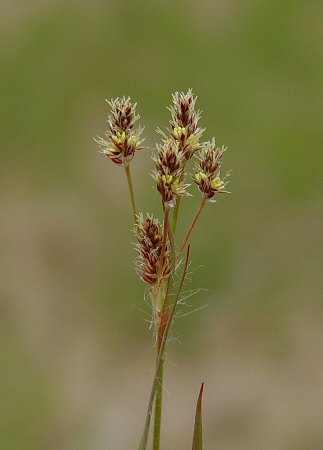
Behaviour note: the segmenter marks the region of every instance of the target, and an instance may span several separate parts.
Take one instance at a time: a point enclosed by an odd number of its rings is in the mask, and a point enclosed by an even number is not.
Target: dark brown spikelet
[[[226,149],[225,147],[220,148],[216,147],[215,139],[213,138],[211,142],[205,142],[198,156],[198,163],[195,167],[194,171],[193,180],[198,186],[201,192],[205,195],[208,200],[210,200],[218,193],[222,193],[229,192],[225,190],[227,183],[224,178],[220,179],[220,173],[223,155]]]
[[[175,92],[172,96],[173,104],[169,109],[171,113],[170,130],[172,139],[179,142],[179,151],[185,156],[186,160],[190,159],[196,151],[200,150],[200,143],[199,141],[204,131],[197,125],[201,117],[201,112],[196,109],[196,103],[197,97],[194,97],[192,90],[190,88],[187,93],[181,92]]]
[[[184,184],[182,180],[184,173],[184,165],[185,159],[182,153],[179,152],[179,143],[170,139],[164,141],[161,145],[157,145],[157,156],[153,157],[155,164],[155,170],[153,173],[153,177],[156,181],[157,185],[157,190],[161,193],[163,204],[170,207],[174,206],[175,198],[179,196],[187,195],[186,188],[189,186]]]
[[[142,280],[150,285],[155,285],[158,278],[163,236],[163,229],[158,220],[151,215],[148,214],[146,218],[140,213],[138,216],[138,222],[135,229],[138,243],[134,246],[139,254],[135,261],[138,273]],[[170,255],[166,244],[163,265],[163,270],[161,275],[164,279],[170,275]]]
[[[140,137],[143,130],[142,128],[134,129],[134,125],[140,116],[136,114],[136,108],[137,104],[132,104],[130,97],[126,98],[124,97],[120,99],[118,98],[107,101],[111,109],[108,118],[108,128],[105,139],[99,137],[96,141],[102,149],[103,153],[118,165],[127,165],[133,158],[136,151],[142,149],[141,145],[143,141]]]
[[[137,104],[132,105],[130,96],[127,99],[124,97],[121,99],[117,98],[117,99],[109,101],[108,103],[111,108],[111,114],[108,121],[110,130],[112,132],[117,129],[121,131],[127,131],[133,128],[134,122],[140,117],[136,113],[136,108]]]

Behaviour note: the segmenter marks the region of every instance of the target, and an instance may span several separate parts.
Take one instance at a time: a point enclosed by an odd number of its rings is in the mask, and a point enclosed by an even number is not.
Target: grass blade
[[[193,441],[192,450],[202,450],[203,446],[202,431],[202,400],[204,385],[204,383],[202,383],[200,390],[196,408],[195,422],[194,429]]]

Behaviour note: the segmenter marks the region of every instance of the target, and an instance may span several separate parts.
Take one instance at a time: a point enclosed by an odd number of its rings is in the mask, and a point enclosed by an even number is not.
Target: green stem
[[[178,220],[179,210],[180,206],[181,198],[180,196],[177,196],[175,204],[173,213],[172,230],[174,237],[176,236],[176,232]],[[184,164],[183,171],[180,178],[180,182],[183,182],[185,178],[185,161]]]
[[[135,221],[136,224],[137,222],[137,211],[135,201],[134,189],[133,186],[132,179],[131,175],[130,166],[127,162],[124,167],[127,178],[128,184],[131,200],[132,207],[134,215]]]
[[[162,359],[158,377],[158,381],[156,393],[155,404],[154,423],[153,446],[153,450],[160,450],[160,443],[161,425],[162,409],[163,387],[163,374],[164,360]]]
[[[160,450],[161,421],[162,415],[163,380],[163,359],[162,361],[158,377],[158,381],[155,402],[153,446],[153,450]],[[164,210],[164,224],[163,239],[160,260],[159,285],[158,287],[156,303],[158,308],[160,305],[161,293],[161,289],[163,281],[163,273],[165,249],[166,249],[167,238],[171,233],[169,225],[169,208],[165,207]],[[165,305],[169,289],[169,281],[173,274],[171,273],[168,282],[167,289],[159,317],[159,321],[157,332],[157,361],[167,321],[167,317],[168,311],[165,311]]]
[[[172,290],[175,270],[175,249],[174,236],[168,222],[168,216],[165,209],[165,220],[166,226],[164,230],[164,237],[166,232],[167,232],[170,244],[171,252],[171,272],[168,280],[166,293],[162,311],[160,315],[160,321],[158,333],[158,349],[157,358],[163,338],[165,332],[165,328],[169,319],[168,314],[169,302],[170,294]],[[158,382],[155,401],[154,427],[153,450],[159,450],[160,448],[161,421],[162,415],[163,382],[164,364],[164,359],[162,361],[158,378]]]
[[[168,234],[169,222],[169,208],[165,206],[164,213],[164,219],[163,238],[161,252],[160,256],[159,267],[159,278],[161,279],[163,278],[164,260]]]
[[[169,208],[164,208],[164,219],[163,238],[161,252],[159,262],[159,266],[157,286],[157,291],[155,304],[159,312],[160,311],[162,310],[161,300],[163,283],[164,279],[163,278],[164,263],[164,259],[167,241],[167,237],[169,228]]]
[[[170,244],[171,254],[170,252],[171,270],[170,275],[168,279],[167,287],[163,307],[164,314],[169,306],[169,304],[170,297],[173,287],[173,285],[176,267],[176,250],[175,246],[174,235],[170,227],[168,227],[168,235]]]
[[[152,411],[157,388],[158,385],[159,375],[163,362],[166,344],[169,331],[180,296],[184,283],[187,274],[188,264],[190,253],[190,246],[188,246],[185,264],[183,273],[180,285],[175,299],[173,304],[170,309],[170,314],[166,326],[162,339],[157,359],[156,366],[155,374],[151,391],[148,406],[145,423],[144,429],[139,446],[138,450],[146,450],[147,445],[150,426]]]
[[[173,216],[172,227],[172,231],[174,236],[176,235],[176,231],[177,227],[178,217],[180,205],[181,198],[179,195],[176,200],[176,202],[174,208]]]

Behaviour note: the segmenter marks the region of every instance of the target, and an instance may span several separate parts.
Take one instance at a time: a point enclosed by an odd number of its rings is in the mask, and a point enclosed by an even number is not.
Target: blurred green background
[[[187,289],[206,289],[188,300],[176,325],[166,367],[165,416],[162,437],[162,450],[190,449],[195,403],[201,380],[206,383],[204,410],[205,448],[209,450],[323,450],[323,412],[322,197],[323,4],[319,1],[243,0],[159,1],[5,1],[1,3],[1,119],[0,242],[1,262],[0,345],[0,450],[133,450],[138,446],[153,374],[154,356],[153,339],[147,325],[151,314],[143,298],[144,287],[134,271],[130,206],[124,173],[99,153],[92,136],[105,134],[107,109],[104,99],[129,94],[137,103],[148,147],[159,139],[154,129],[168,126],[171,92],[193,88],[204,115],[201,122],[206,128],[205,139],[216,136],[218,143],[228,145],[223,170],[232,169],[231,196],[222,196],[205,210],[192,238],[192,276]],[[153,168],[149,150],[143,150],[133,159],[133,176],[140,209],[160,213],[159,199],[148,174]],[[198,203],[199,194],[192,185],[193,197],[184,201],[180,225],[182,234]]]

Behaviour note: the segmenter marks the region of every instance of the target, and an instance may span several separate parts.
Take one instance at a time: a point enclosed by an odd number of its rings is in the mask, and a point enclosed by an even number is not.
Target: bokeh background
[[[104,99],[127,94],[137,101],[148,147],[159,139],[154,129],[167,127],[172,92],[192,87],[197,95],[208,140],[213,136],[230,150],[225,154],[224,170],[232,169],[231,196],[224,196],[205,210],[192,239],[192,275],[187,289],[204,289],[182,306],[168,353],[162,439],[162,450],[190,449],[195,405],[200,382],[206,382],[204,409],[205,448],[211,450],[323,450],[323,445],[322,162],[323,5],[321,1],[273,0],[130,1],[7,0],[1,1],[1,129],[0,232],[1,271],[0,336],[0,450],[134,450],[139,443],[153,374],[154,350],[149,324],[150,312],[143,299],[144,287],[133,269],[132,218],[124,172],[98,153],[92,136],[105,134],[107,109]],[[132,167],[139,208],[160,214],[159,200],[148,173],[152,170],[151,151],[145,150],[136,155]],[[183,202],[179,238],[184,231],[200,199],[194,187],[195,196]]]

